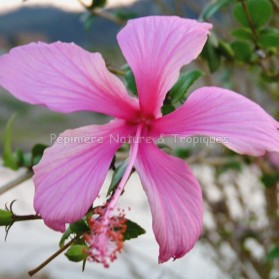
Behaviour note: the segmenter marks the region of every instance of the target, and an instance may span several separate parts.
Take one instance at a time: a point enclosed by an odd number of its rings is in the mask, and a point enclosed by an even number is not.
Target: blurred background
[[[216,144],[208,146],[201,145],[195,146],[172,146],[174,154],[190,163],[202,186],[205,203],[204,210],[204,230],[200,240],[193,250],[182,259],[162,265],[157,265],[158,247],[152,232],[150,211],[137,175],[133,175],[121,200],[121,205],[126,208],[132,207],[129,217],[145,228],[147,233],[139,238],[128,242],[120,258],[107,269],[94,263],[88,263],[85,271],[81,273],[81,264],[71,263],[62,255],[33,278],[145,278],[152,279],[167,278],[211,279],[226,278],[279,279],[278,247],[279,239],[278,204],[279,157],[276,153],[260,158],[242,157]],[[256,30],[250,30],[251,25],[243,27],[235,14],[236,6],[241,1],[227,0],[218,1],[192,0],[115,0],[101,1],[101,5],[93,8],[91,0],[86,1],[70,0],[0,0],[0,54],[5,53],[16,46],[36,41],[53,42],[58,41],[73,42],[93,52],[101,52],[109,68],[122,70],[125,61],[117,44],[116,35],[129,18],[151,15],[176,15],[208,21],[214,24],[212,36],[197,61],[183,68],[184,71],[195,70],[202,72],[201,76],[191,87],[189,92],[202,85],[214,85],[231,89],[245,95],[258,103],[278,120],[279,112],[279,66],[278,62],[279,34],[279,1],[260,0],[270,4],[272,11],[269,19]],[[52,112],[44,108],[28,105],[17,100],[0,88],[0,142],[4,140],[3,131],[12,114],[17,114],[13,127],[12,141],[14,148],[29,152],[36,143],[50,144],[50,134],[95,123],[106,123],[109,118],[99,114],[84,112],[73,113],[69,115]],[[61,235],[52,231],[44,226],[41,221],[31,221],[13,225],[6,241],[4,227],[0,231],[0,279],[27,278],[27,271],[38,265],[58,248],[58,243]],[[17,199],[14,209],[21,214],[32,214],[33,185],[31,181],[27,181],[10,191],[0,195],[0,208],[4,208],[5,204]],[[0,186],[20,175],[23,169],[14,171],[0,166]],[[112,173],[109,173],[105,185],[109,184]],[[254,0],[243,1],[249,6]],[[4,149],[1,143],[0,152]]]

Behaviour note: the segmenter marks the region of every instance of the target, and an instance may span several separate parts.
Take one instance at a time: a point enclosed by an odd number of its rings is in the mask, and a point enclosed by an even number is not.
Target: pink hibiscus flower
[[[112,116],[117,118],[104,126],[89,126],[64,132],[61,137],[64,141],[58,141],[51,147],[46,150],[41,161],[34,169],[35,198],[34,203],[35,210],[41,215],[45,223],[53,229],[64,232],[66,223],[72,223],[83,217],[96,198],[103,183],[114,155],[122,143],[111,138],[148,137],[157,138],[162,134],[169,136],[184,136],[203,135],[213,137],[227,137],[226,146],[238,153],[259,156],[268,151],[279,152],[279,124],[258,105],[237,93],[217,87],[203,87],[192,93],[185,104],[172,113],[162,117],[160,110],[166,95],[178,78],[181,67],[189,63],[199,55],[207,39],[211,24],[175,17],[153,16],[129,21],[117,37],[121,49],[134,74],[138,91],[138,99],[129,96],[120,80],[108,71],[100,54],[87,52],[74,44],[57,42],[52,44],[35,43],[15,48],[0,58],[0,84],[20,100],[33,104],[43,105],[53,110],[66,113],[77,111],[94,111]],[[153,230],[160,249],[159,262],[181,257],[191,249],[200,235],[202,226],[202,193],[197,181],[184,161],[164,153],[152,141],[131,141],[129,162],[125,174],[109,204],[101,225],[105,227],[133,167],[137,170],[148,198],[153,218]],[[69,138],[81,138],[83,142],[77,141],[65,141]],[[88,139],[102,139],[101,142],[92,140],[89,145]]]

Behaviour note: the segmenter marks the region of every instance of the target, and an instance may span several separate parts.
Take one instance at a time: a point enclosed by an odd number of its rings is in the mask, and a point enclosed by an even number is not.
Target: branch
[[[30,276],[31,277],[41,270],[43,268],[58,256],[69,247],[70,247],[73,242],[78,238],[76,237],[74,238],[52,255],[46,260],[44,262],[34,269],[28,272],[28,273]]]
[[[77,0],[85,9],[89,11],[92,15],[101,17],[110,21],[114,22],[114,23],[122,25],[126,23],[126,20],[118,18],[102,10],[98,9],[93,9],[89,6],[88,6],[81,0]]]
[[[33,172],[32,172],[29,170],[28,170],[13,180],[5,184],[1,187],[0,188],[0,195],[10,190],[15,187],[31,178],[33,176]]]

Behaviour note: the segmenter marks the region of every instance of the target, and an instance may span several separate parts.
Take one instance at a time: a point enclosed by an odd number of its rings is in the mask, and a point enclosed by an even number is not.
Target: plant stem
[[[31,178],[33,174],[34,173],[28,170],[13,180],[8,182],[1,187],[0,188],[0,195],[8,191],[22,183]]]
[[[251,31],[253,36],[253,40],[255,45],[258,51],[260,48],[260,46],[258,44],[258,36],[252,20],[249,14],[247,6],[245,1],[243,0],[239,1],[241,2],[242,8],[249,25]]]
[[[42,219],[41,216],[37,215],[21,215],[23,216],[18,215],[14,215],[12,216],[13,222],[26,221],[33,220],[37,220]]]
[[[41,270],[43,268],[48,264],[54,259],[58,256],[69,247],[70,247],[70,246],[76,239],[77,238],[73,238],[72,240],[67,243],[67,244],[62,247],[56,252],[52,255],[46,260],[44,262],[34,269],[28,272],[28,273],[30,276],[31,277]]]

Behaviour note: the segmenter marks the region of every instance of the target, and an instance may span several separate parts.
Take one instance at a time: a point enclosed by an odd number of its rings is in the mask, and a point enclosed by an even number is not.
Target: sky
[[[68,10],[81,11],[82,7],[78,0],[27,0],[24,4],[22,0],[0,0],[0,13],[4,13],[10,10],[16,9],[20,7],[20,6],[49,5],[53,5]],[[137,0],[108,0],[108,6],[112,7],[113,6],[123,4],[128,4],[132,2],[135,2]],[[84,4],[92,1],[90,0],[83,0]]]

